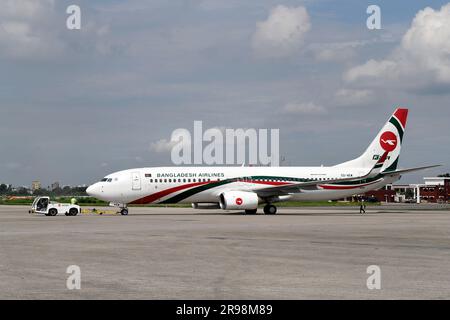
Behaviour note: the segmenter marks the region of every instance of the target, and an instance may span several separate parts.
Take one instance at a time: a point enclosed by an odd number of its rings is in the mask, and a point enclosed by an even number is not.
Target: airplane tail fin
[[[401,147],[405,131],[408,113],[408,109],[398,107],[388,120],[363,154],[358,158],[336,165],[336,167],[353,167],[371,170],[371,174],[376,174],[385,171],[393,171],[397,169]]]

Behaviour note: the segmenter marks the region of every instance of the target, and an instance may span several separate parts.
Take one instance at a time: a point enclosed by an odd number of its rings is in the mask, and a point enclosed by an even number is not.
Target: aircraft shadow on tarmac
[[[358,212],[350,212],[345,212],[332,213],[316,212],[282,213],[278,213],[274,215],[266,215],[261,213],[255,214],[247,214],[244,212],[213,212],[191,213],[142,213],[134,214],[130,212],[129,216],[270,216],[331,216],[360,216],[377,214],[380,213],[376,211],[372,212],[366,212],[365,214],[361,214]],[[394,213],[399,213],[398,211]]]

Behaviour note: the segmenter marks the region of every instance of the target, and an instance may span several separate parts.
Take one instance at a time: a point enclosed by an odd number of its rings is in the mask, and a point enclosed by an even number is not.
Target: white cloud
[[[83,50],[97,53],[101,55],[109,54],[115,49],[121,48],[116,44],[111,43],[109,25],[103,25],[98,21],[88,21],[81,24],[81,30],[71,31],[75,37],[69,36],[65,21],[68,14],[63,10],[57,8],[54,0],[2,0],[0,14],[0,57],[26,60],[51,60],[55,57],[60,57],[64,53],[79,52],[80,43],[83,43]]]
[[[2,9],[0,13],[1,18],[13,16],[19,18],[24,18],[28,19],[33,18],[37,18],[42,15],[47,11],[48,7],[54,7],[54,0],[23,0],[19,1],[15,0],[3,0],[1,5]]]
[[[175,144],[179,142],[175,141],[170,141],[165,139],[161,139],[155,142],[152,142],[150,146],[150,150],[155,152],[157,153],[161,153],[170,152]]]
[[[265,57],[282,57],[291,55],[297,52],[303,44],[305,35],[311,27],[310,19],[306,9],[301,6],[295,8],[291,8],[280,5],[271,10],[270,14],[267,20],[262,22],[257,23],[257,29],[253,36],[252,41],[253,48],[258,55]]]
[[[339,89],[335,94],[336,101],[338,105],[355,106],[365,104],[373,99],[373,93],[371,90],[361,89],[362,90],[356,89]]]
[[[347,62],[355,58],[358,52],[364,49],[366,50],[370,47],[380,46],[381,45],[398,41],[398,36],[394,35],[391,31],[383,30],[383,32],[378,35],[372,36],[367,39],[359,39],[348,41],[329,41],[317,42],[309,44],[307,50],[312,53],[313,57],[318,61],[324,61]]]
[[[412,88],[421,88],[436,85],[450,84],[450,4],[444,5],[439,11],[428,7],[418,12],[413,20],[409,29],[404,35],[399,46],[387,57],[381,60],[370,60],[363,64],[352,68],[344,74],[344,79],[349,82],[358,83],[365,81],[370,84],[383,85],[394,85]]]
[[[390,60],[386,60],[378,61],[371,59],[364,64],[354,67],[347,71],[345,75],[345,79],[350,82],[357,81],[363,78],[380,77],[396,78],[399,74],[399,67],[396,61]]]
[[[345,48],[335,49],[331,48],[327,48],[320,50],[315,53],[315,58],[319,61],[346,61],[351,59],[355,57],[356,53],[354,49],[349,47]]]
[[[322,106],[316,104],[312,102],[307,102],[309,103],[289,103],[283,107],[283,113],[292,114],[313,115],[317,115],[324,114],[328,111]]]
[[[7,0],[2,3],[2,9],[0,13],[0,55],[17,58],[30,57],[37,58],[35,57],[51,56],[61,51],[63,46],[62,42],[58,39],[57,34],[52,28],[50,23],[54,18],[54,13],[55,6],[53,0],[24,0],[20,1],[12,0]]]

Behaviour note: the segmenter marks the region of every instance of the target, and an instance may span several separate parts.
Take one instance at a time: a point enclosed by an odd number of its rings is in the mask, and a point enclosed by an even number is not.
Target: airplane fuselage
[[[399,179],[399,177],[375,176],[358,179],[365,174],[365,170],[361,168],[315,167],[150,167],[131,169],[117,172],[109,175],[90,187],[89,194],[106,201],[127,204],[172,203],[213,203],[218,202],[219,196],[222,192],[231,190],[252,192],[272,186],[286,185],[310,181],[322,181],[315,190],[304,190],[300,193],[285,195],[282,200],[292,200],[305,201],[338,199],[380,188]],[[357,179],[347,182],[335,183],[327,183],[328,180],[344,179],[353,177]]]
[[[334,166],[306,167],[156,167],[130,169],[113,173],[88,188],[87,193],[97,198],[122,205],[122,214],[127,214],[126,204],[175,203],[193,203],[195,208],[200,208],[201,204],[215,204],[224,210],[244,210],[250,214],[257,213],[259,203],[265,203],[264,214],[276,214],[276,207],[271,203],[285,201],[311,201],[340,199],[378,189],[399,179],[403,173],[426,169],[430,167],[419,167],[401,170],[397,168],[407,120],[408,110],[403,108],[397,108],[363,153],[358,157]]]

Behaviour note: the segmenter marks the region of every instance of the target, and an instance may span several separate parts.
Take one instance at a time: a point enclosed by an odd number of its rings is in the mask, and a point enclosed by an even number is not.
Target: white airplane
[[[220,208],[226,210],[244,210],[248,214],[255,214],[259,204],[265,204],[263,211],[267,214],[275,214],[277,210],[273,203],[284,201],[334,200],[381,188],[400,179],[401,174],[434,167],[430,166],[397,170],[398,162],[409,109],[398,108],[389,119],[363,154],[355,159],[329,167],[232,167],[159,167],[131,169],[113,173],[105,177],[100,181],[88,187],[87,193],[92,196],[119,206],[123,215],[128,214],[127,204],[149,204],[192,203],[193,208],[204,209]]]

